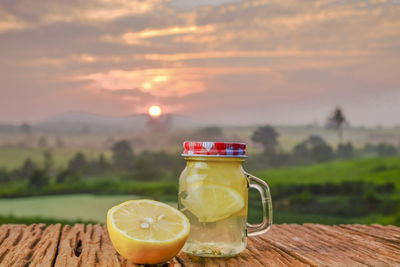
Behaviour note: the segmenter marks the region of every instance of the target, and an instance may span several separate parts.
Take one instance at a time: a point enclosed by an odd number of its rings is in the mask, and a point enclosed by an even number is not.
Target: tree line
[[[79,183],[85,180],[85,177],[89,177],[103,176],[108,174],[118,179],[142,181],[158,181],[179,176],[179,172],[184,168],[184,162],[179,155],[172,155],[162,151],[158,152],[153,152],[145,151],[139,154],[135,154],[131,144],[125,140],[115,142],[111,149],[111,158],[107,158],[104,154],[100,154],[96,159],[89,159],[83,152],[77,152],[68,162],[66,167],[61,168],[55,166],[52,153],[49,150],[44,152],[41,164],[35,162],[29,158],[24,161],[21,166],[14,170],[8,171],[4,168],[0,168],[0,183],[5,183],[27,181],[28,188],[39,190],[45,187],[51,183],[60,184],[68,184]]]
[[[372,144],[367,144],[362,148],[356,149],[351,142],[340,142],[336,148],[327,143],[320,135],[311,135],[294,146],[292,150],[288,152],[282,150],[279,141],[279,132],[273,127],[269,125],[257,127],[252,136],[252,141],[261,144],[263,148],[263,153],[255,156],[257,159],[253,162],[249,158],[249,164],[258,163],[259,167],[263,167],[267,166],[272,167],[276,167],[288,165],[300,165],[324,162],[337,159],[351,159],[356,157],[377,156],[381,157],[398,155],[400,150],[391,144],[386,143]]]
[[[184,167],[184,161],[180,155],[169,154],[163,151],[157,152],[145,151],[136,155],[131,145],[127,140],[121,140],[114,143],[111,149],[111,157],[106,157],[103,153],[94,159],[89,159],[83,152],[79,152],[67,162],[67,166],[61,169],[55,166],[52,153],[48,151],[43,152],[43,159],[41,165],[28,158],[17,169],[10,171],[0,168],[0,183],[6,183],[16,181],[28,181],[28,186],[33,189],[40,189],[52,182],[58,184],[82,182],[87,176],[95,177],[107,174],[127,180],[144,181],[156,181],[168,179],[177,179],[180,172]],[[270,125],[257,127],[252,136],[252,140],[263,145],[263,153],[253,155],[246,160],[246,164],[249,169],[261,169],[285,166],[319,163],[337,159],[348,159],[367,156],[391,156],[398,155],[400,151],[391,144],[380,143],[376,145],[368,144],[360,149],[355,149],[351,142],[341,143],[335,148],[330,145],[320,136],[312,135],[295,145],[291,151],[284,151],[280,148],[279,139],[279,133]],[[217,131],[214,126],[213,132]]]
[[[263,147],[263,153],[258,156],[253,162],[248,163],[256,168],[257,164],[261,167],[265,167],[265,165],[272,167],[277,167],[287,165],[300,165],[325,162],[336,159],[350,159],[355,157],[376,156],[382,157],[399,155],[400,149],[389,143],[367,144],[362,149],[356,149],[351,142],[343,142],[344,130],[344,126],[349,125],[341,108],[337,107],[333,111],[328,118],[326,124],[326,128],[335,130],[338,135],[339,144],[336,148],[330,145],[319,135],[311,135],[294,146],[292,151],[286,152],[282,150],[278,140],[280,135],[275,128],[270,125],[259,126],[253,133],[251,138],[253,142],[260,143]]]

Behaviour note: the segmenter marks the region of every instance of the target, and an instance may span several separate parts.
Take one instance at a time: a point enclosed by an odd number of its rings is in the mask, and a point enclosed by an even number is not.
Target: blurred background
[[[105,222],[106,209],[125,200],[146,197],[176,205],[178,178],[185,165],[181,155],[183,140],[210,141],[238,141],[247,143],[246,170],[270,183],[273,198],[275,223],[375,223],[400,225],[400,78],[398,74],[400,57],[400,1],[349,1],[193,0],[148,0],[136,1],[114,0],[64,1],[0,1],[0,223],[48,223]],[[251,192],[249,216],[252,223],[259,220],[259,195]]]

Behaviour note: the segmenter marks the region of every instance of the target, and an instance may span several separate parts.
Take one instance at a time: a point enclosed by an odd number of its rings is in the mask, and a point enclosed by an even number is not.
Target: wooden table
[[[366,225],[349,225],[329,226],[314,224],[297,225],[293,224],[285,224],[281,225],[274,225],[268,233],[261,236],[249,238],[247,249],[237,257],[225,259],[197,258],[181,253],[168,263],[160,266],[246,266],[250,267],[263,266],[400,266],[400,228],[394,226]],[[105,225],[85,225],[79,224],[72,226],[51,225],[47,227],[43,224],[25,225],[15,225],[9,224],[0,226],[0,266],[122,266],[137,266],[128,262],[118,255],[110,242]]]

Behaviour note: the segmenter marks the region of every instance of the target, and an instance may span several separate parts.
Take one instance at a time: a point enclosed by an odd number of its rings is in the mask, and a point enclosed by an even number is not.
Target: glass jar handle
[[[248,236],[253,236],[262,234],[268,231],[272,224],[272,201],[270,192],[268,184],[265,181],[250,174],[246,173],[247,179],[248,177],[249,187],[255,189],[260,193],[261,197],[262,206],[263,214],[263,219],[262,223],[258,224],[254,224],[246,223],[248,231]]]

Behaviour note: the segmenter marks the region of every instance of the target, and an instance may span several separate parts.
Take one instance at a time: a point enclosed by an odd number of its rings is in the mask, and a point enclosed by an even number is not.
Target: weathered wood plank
[[[272,231],[266,235],[262,236],[264,240],[277,246],[283,250],[311,265],[318,266],[396,266],[400,264],[399,254],[400,250],[394,248],[389,245],[370,239],[370,238],[347,232],[339,227],[306,224],[302,226],[298,225],[279,225],[276,231]]]
[[[338,263],[342,266],[347,264],[352,266],[356,264],[363,266],[395,266],[400,262],[399,249],[394,249],[381,240],[374,240],[373,238],[366,236],[361,236],[357,233],[346,231],[342,228],[335,226],[305,224],[304,226],[293,225],[289,228],[293,231],[294,230],[302,231],[315,241],[319,239],[326,244],[323,247],[325,251],[324,258],[327,261]]]
[[[68,225],[64,227],[61,236],[57,258],[54,266],[95,266],[101,264],[105,266],[119,266],[119,260],[115,250],[111,247],[104,234],[104,228],[99,225],[88,225],[79,224],[72,226]]]
[[[295,225],[274,225],[268,233],[261,236],[249,238],[247,249],[238,256],[230,258],[207,258],[193,257],[181,252],[177,257],[162,266],[172,266],[176,267],[187,266],[246,266],[250,267],[267,266],[400,266],[400,228],[393,226],[370,225],[350,225],[328,226],[315,224]],[[114,249],[109,239],[106,227],[99,225],[83,225],[65,226],[62,231],[60,225],[47,226],[39,224],[37,225],[0,225],[0,266],[122,266],[138,266],[123,259]]]
[[[291,230],[292,225],[287,229],[281,225],[274,225],[272,229],[266,234],[261,236],[265,243],[269,243],[278,248],[284,251],[292,256],[297,259],[311,266],[325,266],[330,265],[335,266],[335,264],[340,265],[335,261],[329,261],[326,257],[329,253],[329,251],[326,251],[326,244],[320,240],[312,238],[306,234],[302,231]]]
[[[14,267],[25,266],[38,266],[43,267],[48,266],[52,266],[55,259],[61,227],[59,224],[46,227],[44,224],[35,224],[30,226],[22,225],[4,225],[0,226],[0,266],[10,266]]]
[[[398,266],[400,262],[400,245],[394,245],[380,238],[378,238],[368,235],[361,235],[356,232],[347,230],[337,226],[314,225],[308,224],[302,227],[306,227],[315,231],[320,231],[325,238],[329,237],[337,243],[341,243],[344,248],[347,248],[346,255],[356,259],[366,265],[372,264],[375,266]]]
[[[184,253],[180,253],[176,258],[185,266],[191,266],[195,267],[199,266],[246,266],[250,267],[279,266],[310,266],[302,262],[278,248],[273,246],[269,243],[264,242],[260,237],[254,237],[248,240],[247,249],[236,257],[228,258],[206,258],[190,256]]]
[[[391,242],[395,244],[399,244],[400,246],[400,231],[395,231],[395,230],[391,228],[386,226],[376,225],[369,226],[357,224],[353,224],[351,225],[339,225],[339,227],[352,231],[357,232],[357,234],[362,235],[367,235],[380,239]]]

